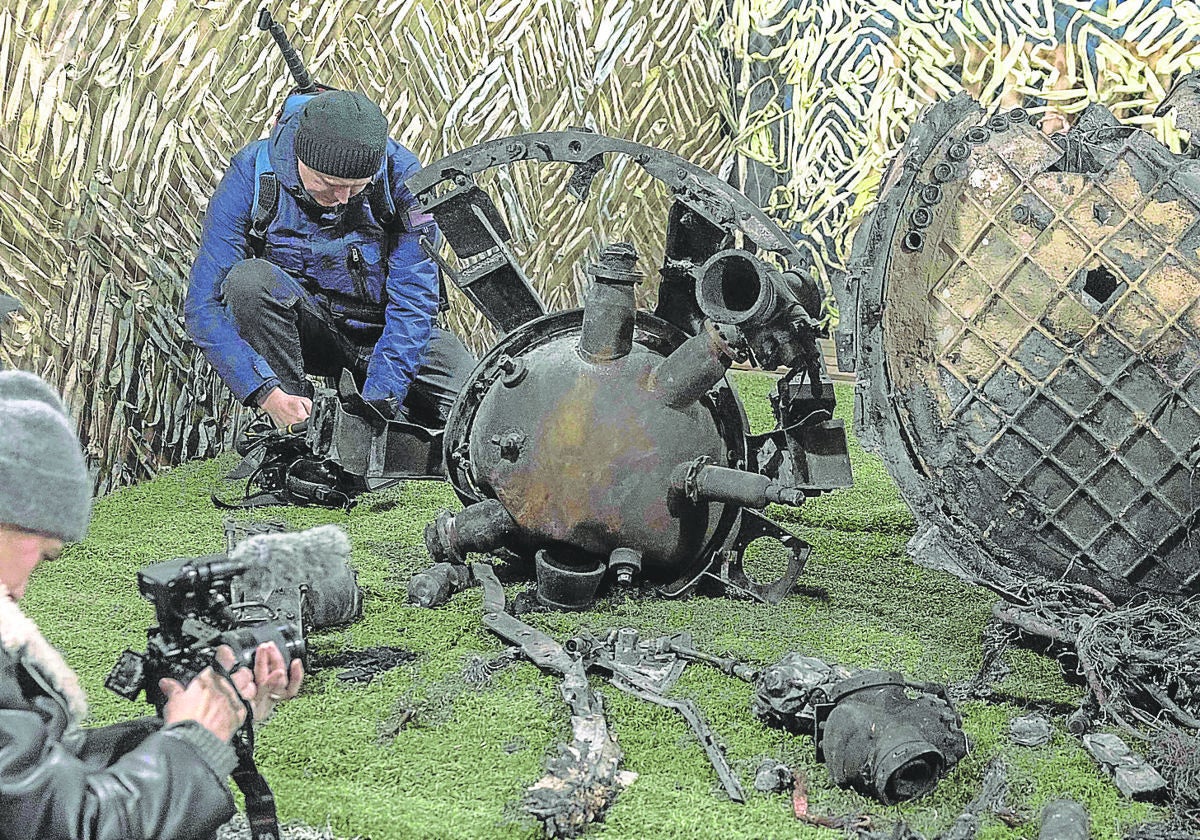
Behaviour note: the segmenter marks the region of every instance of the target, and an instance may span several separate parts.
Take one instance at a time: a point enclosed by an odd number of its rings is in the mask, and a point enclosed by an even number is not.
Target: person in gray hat
[[[25,372],[0,371],[0,839],[9,840],[182,840],[208,837],[234,814],[234,804],[226,780],[237,762],[230,740],[245,719],[244,697],[257,718],[268,716],[277,700],[295,696],[303,676],[297,660],[290,675],[284,672],[282,655],[272,643],[257,649],[254,670],[236,670],[226,679],[208,668],[185,687],[170,679],[159,683],[168,699],[161,716],[94,728],[83,728],[88,705],[76,675],[18,605],[38,564],[57,559],[65,544],[84,538],[91,512],[91,485],[80,445],[58,395],[41,379]],[[225,670],[234,666],[233,652],[223,647],[218,658]]]
[[[192,267],[184,310],[186,330],[239,401],[262,407],[279,427],[304,421],[312,410],[313,388],[305,374],[336,376],[350,370],[364,398],[387,417],[441,428],[475,361],[456,335],[437,326],[441,283],[436,265],[421,246],[423,236],[435,242],[437,229],[404,183],[421,168],[413,153],[388,136],[388,122],[378,105],[359,92],[339,90],[290,94],[270,137],[253,142],[236,154],[207,208],[198,255]]]

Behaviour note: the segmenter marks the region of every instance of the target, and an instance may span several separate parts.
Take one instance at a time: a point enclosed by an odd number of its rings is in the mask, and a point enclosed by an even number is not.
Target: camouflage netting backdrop
[[[1149,114],[1200,34],[1200,11],[1194,2],[1054,3],[807,0],[565,0],[458,3],[449,0],[271,4],[319,81],[362,90],[380,100],[397,136],[426,162],[473,143],[505,134],[580,126],[670,150],[714,172],[737,160],[732,176],[801,239],[821,276],[840,265],[853,223],[872,199],[882,168],[922,106],[965,87],[989,106],[1027,100],[1068,117],[1096,98],[1129,122],[1149,125],[1170,144],[1179,141]],[[253,25],[258,5],[242,0],[35,3],[16,0],[0,8],[0,292],[18,297],[26,312],[0,327],[0,363],[40,372],[66,392],[102,490],[152,474],[158,466],[222,451],[241,412],[186,339],[179,313],[206,201],[234,150],[265,132],[290,83],[275,45]],[[659,264],[668,199],[641,171],[616,164],[595,182],[588,203],[565,199],[566,168],[523,165],[491,175],[516,238],[515,248],[551,309],[577,305],[585,264],[604,241],[637,240],[646,267]],[[462,297],[453,292],[452,325],[480,347],[491,333]]]

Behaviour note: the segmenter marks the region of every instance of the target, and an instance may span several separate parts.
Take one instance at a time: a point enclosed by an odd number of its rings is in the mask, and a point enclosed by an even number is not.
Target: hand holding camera
[[[243,699],[250,704],[254,720],[261,721],[269,717],[278,702],[296,697],[303,678],[303,664],[297,659],[292,661],[290,669],[285,669],[282,653],[272,641],[259,645],[255,652],[253,672],[247,667],[236,668],[236,657],[230,646],[221,646],[216,653],[217,662],[230,674],[228,680],[209,666],[184,687],[177,679],[160,678],[159,687],[167,701],[163,708],[163,719],[167,724],[189,720],[195,720],[223,741],[229,741],[246,720],[246,709]]]

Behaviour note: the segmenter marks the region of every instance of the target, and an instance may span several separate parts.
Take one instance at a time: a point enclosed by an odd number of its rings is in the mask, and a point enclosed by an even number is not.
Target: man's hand
[[[283,391],[280,387],[276,387],[259,400],[260,405],[268,414],[277,427],[282,428],[305,420],[310,416],[312,409],[312,400],[305,397],[293,395]]]
[[[303,666],[299,659],[294,659],[291,664],[290,673],[284,670],[283,656],[274,642],[265,642],[256,649],[254,667],[254,679],[256,687],[256,694],[252,702],[254,718],[258,722],[267,719],[273,711],[276,704],[281,701],[294,698],[298,692],[304,675]]]
[[[196,721],[222,740],[228,742],[245,721],[246,713],[242,698],[253,702],[256,696],[256,687],[252,673],[245,668],[232,672],[229,680],[220,676],[211,667],[204,670],[184,688],[177,680],[166,678],[159,680],[159,686],[167,699],[163,712],[163,719],[166,724],[190,720]],[[233,667],[236,661],[233,651],[226,645],[217,650],[217,660],[227,670]]]

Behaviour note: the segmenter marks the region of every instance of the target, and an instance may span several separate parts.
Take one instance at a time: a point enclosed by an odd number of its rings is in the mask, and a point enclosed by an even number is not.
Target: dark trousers
[[[286,393],[312,398],[314,388],[305,375],[336,376],[344,369],[351,371],[360,390],[366,377],[367,366],[382,328],[348,329],[338,323],[327,298],[308,292],[297,279],[265,260],[253,259],[237,263],[228,273],[222,295],[240,335],[268,362]],[[433,428],[444,427],[449,411],[476,361],[457,336],[434,325],[423,364],[411,384],[402,409],[403,419]]]

